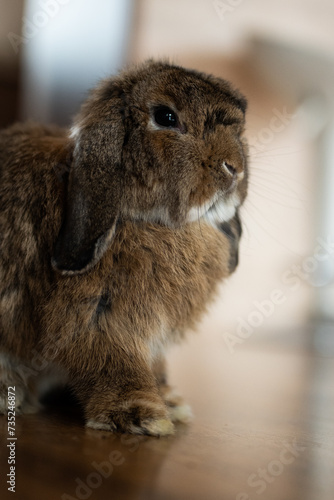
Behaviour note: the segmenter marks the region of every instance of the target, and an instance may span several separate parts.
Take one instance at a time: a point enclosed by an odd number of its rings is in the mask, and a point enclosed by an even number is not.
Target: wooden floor
[[[174,349],[171,355],[171,378],[192,406],[195,416],[190,426],[178,426],[175,437],[161,439],[113,435],[106,432],[84,429],[80,414],[64,400],[61,407],[52,406],[38,415],[17,418],[16,465],[16,495],[7,491],[5,475],[9,472],[6,417],[0,417],[1,441],[1,499],[14,498],[21,500],[87,499],[168,500],[252,500],[260,498],[264,500],[334,500],[334,370],[333,357],[317,354],[298,342],[283,341],[281,337],[255,342],[250,339],[231,353],[220,335],[213,338],[201,334],[190,338],[189,344]]]

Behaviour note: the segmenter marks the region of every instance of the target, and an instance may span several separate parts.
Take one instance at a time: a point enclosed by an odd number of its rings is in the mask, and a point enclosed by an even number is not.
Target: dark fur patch
[[[219,229],[229,238],[233,241],[235,240],[235,235],[232,230],[231,226],[228,222],[224,222],[220,224],[219,225]]]
[[[239,259],[239,241],[242,233],[242,229],[240,220],[238,212],[232,220],[232,221],[220,223],[219,227],[220,231],[228,237],[230,244],[229,272],[231,273],[235,270],[238,265]]]
[[[112,308],[111,296],[110,296],[109,292],[106,292],[101,295],[101,296],[96,308],[96,314],[99,315],[107,311],[110,312]]]

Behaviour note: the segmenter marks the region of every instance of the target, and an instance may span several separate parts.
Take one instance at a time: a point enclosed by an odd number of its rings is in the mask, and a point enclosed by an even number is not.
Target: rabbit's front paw
[[[167,385],[160,386],[160,392],[163,398],[168,410],[171,421],[175,423],[176,422],[187,424],[191,422],[193,418],[193,414],[190,406],[184,402],[183,398],[176,393],[174,391],[171,387]]]
[[[99,406],[94,410],[90,401],[89,407],[86,411],[87,419],[86,426],[95,429],[135,434],[140,434],[156,436],[166,436],[174,433],[174,426],[169,416],[169,413],[163,401],[155,397],[144,395],[136,395],[136,396],[118,401],[118,402],[113,401],[107,410],[101,412]]]

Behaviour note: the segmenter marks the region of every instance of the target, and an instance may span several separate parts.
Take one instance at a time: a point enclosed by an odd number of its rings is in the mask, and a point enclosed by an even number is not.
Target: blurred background
[[[222,289],[221,298],[212,310],[211,319],[227,347],[234,342],[251,342],[259,335],[301,332],[303,337],[322,321],[318,338],[326,344],[332,339],[330,322],[334,314],[333,204],[334,130],[333,120],[334,50],[334,3],[329,0],[284,0],[280,2],[257,0],[103,0],[82,3],[78,0],[12,0],[0,3],[0,126],[6,126],[18,119],[30,119],[68,125],[88,90],[101,78],[114,73],[126,64],[152,57],[166,57],[182,65],[214,73],[235,83],[249,99],[247,135],[250,143],[251,180],[248,200],[243,209],[244,232],[239,270]]]
[[[248,98],[247,136],[250,144],[250,177],[249,196],[242,210],[244,230],[238,270],[221,288],[220,295],[199,328],[199,335],[190,338],[189,344],[174,350],[171,357],[172,377],[202,417],[230,415],[232,421],[245,411],[257,421],[267,405],[273,408],[279,422],[294,423],[302,429],[305,414],[318,415],[311,433],[316,443],[319,436],[324,436],[322,447],[328,440],[323,431],[323,422],[332,422],[333,390],[314,393],[321,381],[333,379],[332,365],[318,360],[331,360],[334,354],[334,87],[334,2],[329,0],[135,0],[12,0],[0,2],[0,126],[6,126],[16,120],[30,119],[69,125],[86,93],[99,79],[115,73],[126,64],[141,61],[149,57],[166,58],[185,66],[209,72],[232,81]],[[331,458],[321,457],[314,451],[312,470],[321,472],[319,479],[326,491],[334,491]],[[204,372],[216,386],[218,373],[223,394],[219,408],[215,394],[202,392],[202,405],[196,403]],[[318,363],[292,355],[298,351],[315,355]],[[289,407],[281,404],[286,395],[293,394],[294,387],[299,396],[291,398]],[[282,357],[275,354],[283,345],[284,349]]]

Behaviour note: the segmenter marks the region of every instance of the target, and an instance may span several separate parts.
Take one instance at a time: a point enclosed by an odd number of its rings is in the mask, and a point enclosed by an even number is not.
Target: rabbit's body
[[[194,327],[217,289],[218,284],[235,269],[240,228],[235,206],[220,230],[217,218],[211,225],[209,217],[193,217],[197,213],[209,211],[216,193],[206,193],[204,182],[200,193],[192,191],[192,201],[184,216],[187,220],[183,223],[168,221],[180,215],[172,215],[173,207],[141,201],[142,192],[131,195],[128,186],[135,180],[149,187],[154,194],[160,187],[153,174],[142,176],[138,171],[124,183],[122,209],[112,224],[113,228],[102,244],[99,232],[95,251],[85,250],[74,260],[77,248],[68,250],[73,241],[79,241],[75,231],[80,232],[83,218],[88,210],[85,203],[76,215],[78,222],[68,244],[66,237],[68,212],[74,212],[69,194],[78,181],[72,179],[72,156],[77,154],[67,130],[33,125],[17,125],[0,133],[0,351],[0,412],[5,410],[7,385],[16,385],[22,412],[37,403],[31,396],[32,383],[39,375],[57,368],[72,387],[83,406],[88,425],[97,428],[154,434],[167,434],[172,432],[171,420],[185,419],[188,413],[180,410],[181,402],[170,395],[164,371],[164,349],[170,343],[182,338],[186,330]],[[55,247],[59,255],[50,266]],[[223,206],[225,212],[233,205],[231,201]],[[72,136],[78,134],[83,126],[81,122]],[[135,200],[132,209],[126,198]],[[59,245],[59,233],[64,241]],[[87,265],[89,258],[95,262]]]

